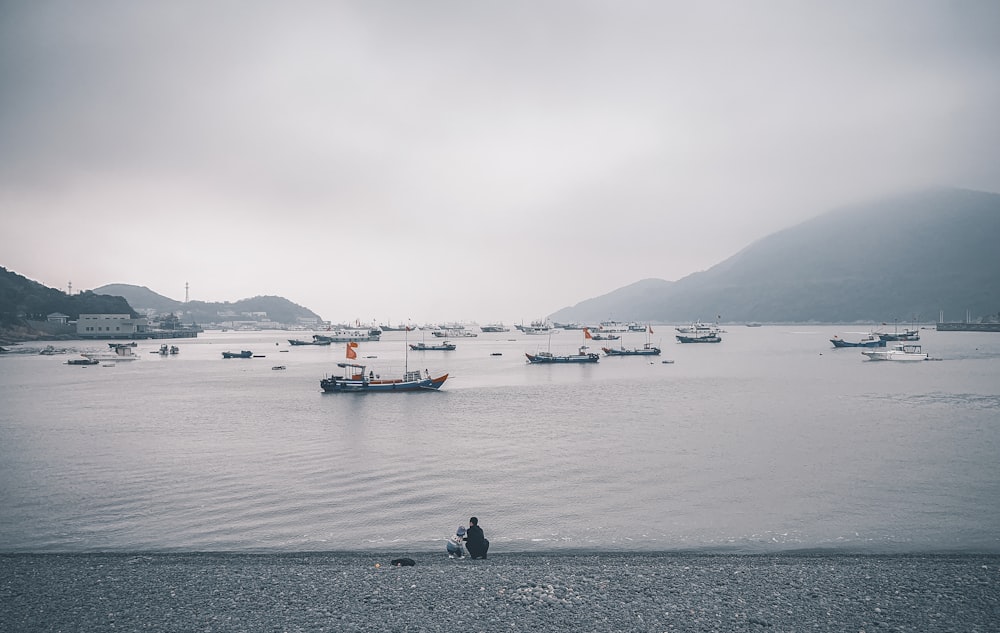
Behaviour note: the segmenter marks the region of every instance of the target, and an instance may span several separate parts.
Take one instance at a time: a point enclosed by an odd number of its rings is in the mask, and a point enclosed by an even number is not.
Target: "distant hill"
[[[549,317],[556,321],[596,322],[613,315],[615,319],[676,323],[697,319],[736,322],[847,322],[936,321],[942,309],[947,320],[964,320],[967,310],[976,317],[1000,312],[1000,274],[996,254],[1000,238],[1000,194],[942,188],[877,200],[832,211],[762,239],[714,267],[673,282],[648,279],[558,311]]]
[[[44,321],[48,314],[60,312],[76,320],[81,313],[110,314],[128,314],[132,316],[138,316],[124,298],[90,291],[69,295],[60,290],[48,287],[0,266],[0,326],[23,322],[27,320]]]
[[[83,313],[116,314],[126,314],[138,316],[122,297],[103,295],[88,291],[73,295],[69,295],[57,289],[50,288],[0,266],[0,342],[11,342],[31,340],[41,338],[54,339],[75,337],[75,326],[46,322],[48,314],[61,313],[75,320]]]
[[[237,320],[262,320],[251,316],[266,313],[268,320],[284,324],[296,324],[300,319],[322,321],[320,316],[308,309],[278,296],[260,296],[244,299],[234,302],[214,302],[192,301],[185,303],[160,295],[146,287],[126,284],[109,284],[96,289],[95,292],[112,293],[122,296],[137,310],[144,312],[150,310],[157,314],[175,313],[179,315],[181,322],[188,323],[206,324]]]

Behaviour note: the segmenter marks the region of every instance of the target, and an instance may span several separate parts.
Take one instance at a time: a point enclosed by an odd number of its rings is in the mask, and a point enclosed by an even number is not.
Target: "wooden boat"
[[[419,370],[413,371],[404,371],[403,376],[397,379],[385,379],[375,375],[373,371],[366,372],[366,366],[352,363],[342,362],[336,365],[344,371],[342,376],[333,376],[324,378],[320,381],[320,385],[324,392],[330,393],[345,392],[397,392],[433,390],[438,390],[448,378],[448,373],[432,378],[429,373],[422,374]]]
[[[239,352],[232,352],[228,351],[222,352],[223,359],[240,358],[249,358],[253,357],[252,351],[247,350],[243,350]]]

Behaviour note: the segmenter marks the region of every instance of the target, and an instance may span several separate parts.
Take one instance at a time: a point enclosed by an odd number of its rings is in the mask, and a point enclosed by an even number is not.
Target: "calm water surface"
[[[812,548],[873,551],[1000,550],[1000,334],[922,332],[922,345],[941,362],[881,363],[865,361],[856,349],[833,350],[828,338],[857,328],[818,326],[729,327],[721,345],[675,345],[671,326],[659,326],[664,354],[659,359],[605,358],[590,366],[526,366],[523,352],[576,350],[582,335],[566,331],[550,338],[508,333],[456,340],[456,352],[404,352],[403,333],[386,334],[379,343],[361,343],[358,358],[386,376],[407,366],[452,374],[442,391],[410,394],[323,394],[318,383],[344,356],[343,346],[293,348],[286,341],[303,333],[206,333],[194,340],[179,340],[180,355],[160,358],[152,341],[136,348],[141,360],[112,366],[71,367],[65,357],[23,353],[0,356],[0,551],[275,551],[340,550],[443,551],[445,538],[475,513],[497,550],[782,550]],[[267,358],[222,360],[221,351],[247,349]],[[98,350],[104,343],[62,342],[57,347]],[[642,345],[642,334],[626,335],[625,346]]]

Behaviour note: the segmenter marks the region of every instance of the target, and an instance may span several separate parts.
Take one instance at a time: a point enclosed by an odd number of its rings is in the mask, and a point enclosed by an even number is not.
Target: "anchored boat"
[[[870,360],[875,361],[918,361],[929,360],[929,354],[922,352],[921,345],[907,344],[896,345],[889,349],[879,349],[867,350],[860,352]]]
[[[448,373],[433,378],[426,368],[422,374],[419,370],[412,371],[408,370],[408,360],[404,363],[404,371],[401,378],[383,378],[372,370],[366,372],[367,366],[344,361],[336,364],[342,371],[342,376],[332,376],[321,379],[320,385],[324,392],[330,393],[353,392],[396,392],[438,390],[448,378]],[[346,348],[346,359],[353,360],[357,358],[356,350],[358,342],[348,342]],[[408,358],[408,346],[403,346],[407,353]]]
[[[384,392],[407,391],[438,390],[448,378],[448,373],[432,378],[429,373],[422,374],[419,370],[411,371],[405,371],[402,377],[397,379],[383,378],[375,375],[374,371],[366,372],[366,366],[352,363],[341,362],[336,365],[343,370],[343,375],[328,377],[321,380],[320,384],[324,392]]]
[[[453,351],[457,348],[456,344],[444,340],[441,344],[431,344],[429,345],[423,342],[409,345],[410,349],[416,351]]]
[[[650,335],[654,332],[648,324],[645,328],[646,334],[646,341],[642,348],[636,348],[626,349],[623,345],[618,348],[612,348],[604,347],[602,350],[606,356],[653,356],[661,354],[661,349],[651,344],[650,339]]]

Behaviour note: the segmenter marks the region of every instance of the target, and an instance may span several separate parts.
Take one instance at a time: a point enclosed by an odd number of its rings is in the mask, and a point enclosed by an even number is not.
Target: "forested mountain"
[[[138,316],[124,298],[90,291],[69,295],[60,290],[50,288],[0,266],[0,325],[22,324],[26,321],[44,321],[48,314],[59,312],[75,319],[82,313],[123,314]]]
[[[848,322],[935,321],[943,310],[946,320],[964,320],[967,311],[976,317],[1000,312],[1000,268],[997,264],[997,246],[1000,242],[1000,194],[954,189],[934,189],[837,209],[760,240],[716,266],[673,282],[648,279],[551,314],[552,320],[594,322],[614,315],[615,319],[662,322],[682,322],[697,319],[736,322]]]

